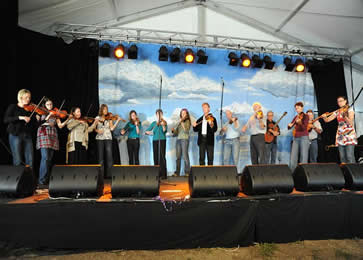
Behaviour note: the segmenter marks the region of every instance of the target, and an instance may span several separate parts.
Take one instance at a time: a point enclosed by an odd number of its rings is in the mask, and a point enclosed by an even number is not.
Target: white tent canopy
[[[19,26],[50,35],[55,35],[55,26],[60,23],[95,25],[114,27],[142,28],[147,29],[204,34],[211,34],[274,41],[341,48],[346,48],[352,57],[354,94],[358,92],[363,83],[363,0],[233,0],[118,0],[19,0]],[[351,74],[348,62],[345,70],[347,89],[351,99]],[[355,108],[363,112],[363,103],[362,98]]]

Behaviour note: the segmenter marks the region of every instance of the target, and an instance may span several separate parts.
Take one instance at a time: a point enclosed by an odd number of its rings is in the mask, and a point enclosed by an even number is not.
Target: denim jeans
[[[277,145],[276,143],[265,143],[265,150],[266,160],[265,160],[267,164],[276,164]]]
[[[299,162],[302,163],[306,163],[308,162],[309,144],[309,140],[308,136],[304,136],[300,137],[294,137],[291,150],[290,159],[290,167],[292,171],[294,171],[296,167],[298,162],[298,158],[300,158]]]
[[[25,164],[31,166],[29,167],[33,168],[33,153],[34,153],[33,149],[33,145],[32,138],[27,136],[19,135],[21,136],[15,136],[11,134],[9,134],[9,142],[13,158],[13,165],[17,166],[22,164],[24,163],[22,157],[23,159],[22,153],[24,153],[25,160]]]
[[[223,150],[224,156],[224,165],[230,165],[231,154],[232,154],[233,164],[233,165],[238,166],[239,160],[239,158],[240,144],[238,136],[237,138],[227,139],[225,139],[224,144],[224,152]]]
[[[317,162],[318,152],[318,143],[317,139],[315,139],[310,141],[309,154],[309,162],[311,163],[315,163]]]
[[[338,147],[341,163],[355,163],[354,150],[355,146],[353,145],[345,145],[347,146],[338,145]]]
[[[178,175],[180,175],[181,163],[181,157],[183,157],[184,163],[184,173],[189,173],[190,171],[190,163],[188,151],[189,147],[189,139],[177,139],[176,144],[176,172],[174,172]]]
[[[52,160],[54,154],[54,150],[52,149],[46,148],[42,148],[40,149],[41,155],[41,159],[39,171],[39,179],[38,183],[41,184],[46,184],[47,180],[47,179],[49,176]]]
[[[101,169],[104,175],[104,177],[110,177],[110,168],[111,170],[113,164],[112,149],[112,140],[108,139],[106,140],[96,140],[98,153],[98,161],[101,166]],[[105,157],[106,159],[106,160],[104,159]],[[106,161],[106,165],[105,163]]]

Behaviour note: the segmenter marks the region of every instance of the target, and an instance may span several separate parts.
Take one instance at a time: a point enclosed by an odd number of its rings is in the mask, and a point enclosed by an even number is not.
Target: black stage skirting
[[[78,249],[159,249],[213,247],[230,247],[250,245],[255,242],[289,242],[301,240],[339,239],[346,238],[363,237],[363,194],[347,192],[325,193],[305,193],[301,195],[281,195],[223,199],[219,198],[193,199],[187,202],[177,203],[167,202],[165,206],[160,201],[148,200],[118,200],[114,199],[110,202],[101,202],[82,200],[48,200],[39,202],[35,204],[0,204],[0,240],[18,245],[39,248]]]

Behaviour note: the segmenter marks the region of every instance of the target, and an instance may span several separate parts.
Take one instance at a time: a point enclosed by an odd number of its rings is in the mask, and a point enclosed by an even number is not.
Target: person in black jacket
[[[25,110],[24,106],[29,104],[31,99],[31,95],[30,91],[25,89],[21,89],[18,93],[18,104],[10,104],[7,109],[4,116],[4,123],[8,124],[7,131],[9,135],[9,142],[13,158],[13,165],[19,165],[24,164],[23,159],[23,154],[25,159],[25,164],[33,168],[33,155],[34,153],[33,148],[32,133],[34,129],[36,123],[35,116],[31,118],[31,112]]]
[[[214,153],[214,134],[217,130],[217,123],[216,119],[210,112],[210,105],[207,103],[203,103],[202,106],[203,112],[203,116],[199,118],[196,122],[193,123],[193,131],[198,133],[199,158],[200,165],[205,165],[205,154],[207,151],[208,165],[213,165]]]

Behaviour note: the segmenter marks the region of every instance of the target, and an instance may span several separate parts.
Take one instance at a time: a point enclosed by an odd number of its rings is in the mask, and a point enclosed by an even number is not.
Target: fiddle
[[[37,105],[33,103],[29,103],[31,104],[25,105],[23,106],[24,110],[28,111],[29,112],[34,112],[40,115],[48,115],[49,113],[47,109],[43,107],[37,106]]]
[[[256,113],[256,117],[259,119],[262,119],[263,117],[263,111],[262,110],[258,110]]]
[[[133,119],[132,122],[134,125],[140,125],[140,121],[138,117],[136,117],[134,121]]]
[[[166,120],[164,120],[163,118],[158,121],[160,122],[157,122],[158,127],[159,125],[163,125],[166,126],[167,124]]]
[[[109,112],[109,113],[106,114],[104,118],[106,119],[104,120],[110,120],[114,121],[119,119],[119,117],[121,121],[126,122],[126,120],[125,120],[118,115],[115,115]]]
[[[238,118],[237,117],[233,117],[229,120],[229,124],[231,124],[238,120]]]
[[[65,118],[68,116],[69,116],[69,115],[66,110],[59,110],[58,108],[54,108],[51,110],[49,110],[49,113],[51,113],[53,117],[64,119]]]
[[[292,133],[293,133],[294,138],[295,137],[296,131],[296,124],[300,124],[298,125],[302,124],[302,121],[305,115],[305,114],[306,113],[302,112],[298,114],[295,119],[293,123],[292,127],[295,126]],[[297,120],[298,119],[301,121],[297,122]]]
[[[76,120],[87,123],[92,123],[95,119],[96,118],[88,117],[82,117],[78,118],[73,118]]]

